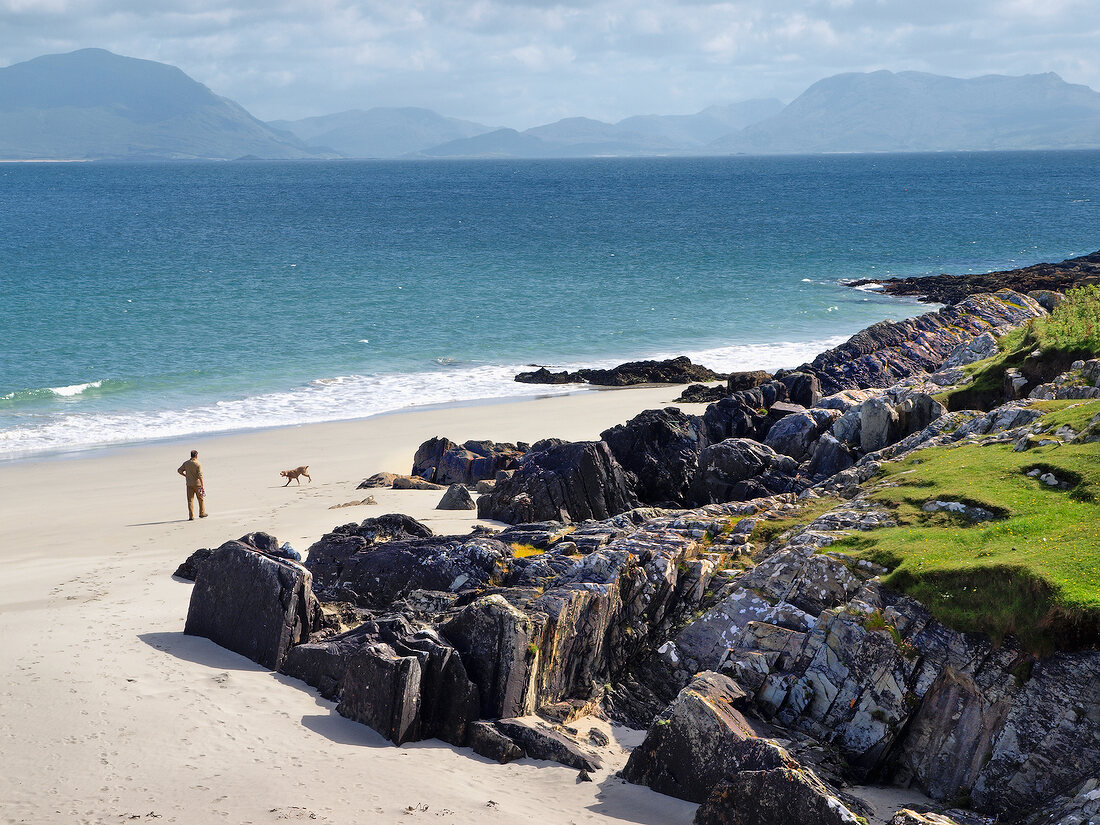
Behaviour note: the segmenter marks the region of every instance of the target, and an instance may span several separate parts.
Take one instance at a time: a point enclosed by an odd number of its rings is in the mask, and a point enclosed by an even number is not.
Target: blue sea
[[[3,164],[0,169],[0,460],[194,434],[360,417],[422,405],[571,391],[516,384],[511,376],[533,363],[569,369],[684,354],[718,370],[794,366],[872,322],[916,314],[930,308],[843,286],[844,279],[990,271],[1085,254],[1100,248],[1100,152],[1038,152],[757,158],[395,162],[260,162],[172,164]]]

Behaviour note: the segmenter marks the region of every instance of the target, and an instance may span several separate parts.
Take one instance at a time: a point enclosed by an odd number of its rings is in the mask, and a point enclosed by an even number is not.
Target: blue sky
[[[1100,3],[1095,0],[689,0],[605,0],[561,2],[542,0],[19,0],[0,0],[0,67],[44,54],[98,46],[120,54],[170,63],[264,119],[295,118],[374,106],[418,105],[496,126],[523,128],[569,116],[616,120],[629,115],[692,113],[708,105],[759,97],[793,98],[819,78],[846,71],[917,70],[963,77],[1055,71],[1068,81],[1100,89]]]

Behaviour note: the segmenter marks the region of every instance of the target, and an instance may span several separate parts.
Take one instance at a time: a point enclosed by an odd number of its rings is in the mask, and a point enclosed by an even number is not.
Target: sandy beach
[[[7,823],[114,823],[133,820],[188,823],[359,822],[580,822],[690,823],[696,806],[621,781],[613,775],[625,758],[613,739],[605,769],[590,783],[578,783],[576,770],[531,759],[503,766],[433,740],[397,748],[366,727],[345,719],[311,689],[182,630],[192,586],[171,574],[192,551],[263,529],[302,550],[332,526],[389,512],[408,512],[440,532],[468,532],[475,514],[434,511],[440,492],[372,490],[378,505],[328,509],[365,496],[355,485],[380,469],[407,473],[416,446],[434,435],[514,441],[548,437],[586,439],[644,409],[669,405],[681,387],[579,393],[573,396],[409,412],[361,420],[152,444],[0,465],[0,548],[6,585],[0,593],[0,747],[5,763],[0,775],[0,820]],[[174,472],[192,447],[199,449],[208,488],[210,518],[187,522],[183,482]],[[314,482],[283,487],[278,471],[308,463]]]

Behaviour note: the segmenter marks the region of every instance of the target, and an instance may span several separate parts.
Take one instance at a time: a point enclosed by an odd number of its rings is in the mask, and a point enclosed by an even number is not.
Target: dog
[[[311,482],[312,480],[308,472],[308,465],[304,465],[293,469],[280,471],[280,476],[284,477],[288,480],[285,486],[289,486],[290,480],[296,480],[300,487],[300,476],[304,476]]]

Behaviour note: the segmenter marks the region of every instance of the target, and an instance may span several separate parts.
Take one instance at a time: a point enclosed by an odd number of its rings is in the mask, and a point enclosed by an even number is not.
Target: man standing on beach
[[[198,450],[191,450],[190,459],[184,462],[177,470],[178,474],[184,477],[186,482],[186,492],[189,520],[194,520],[194,513],[193,502],[196,497],[199,503],[199,518],[207,517],[205,502],[205,495],[201,463],[197,460]]]

